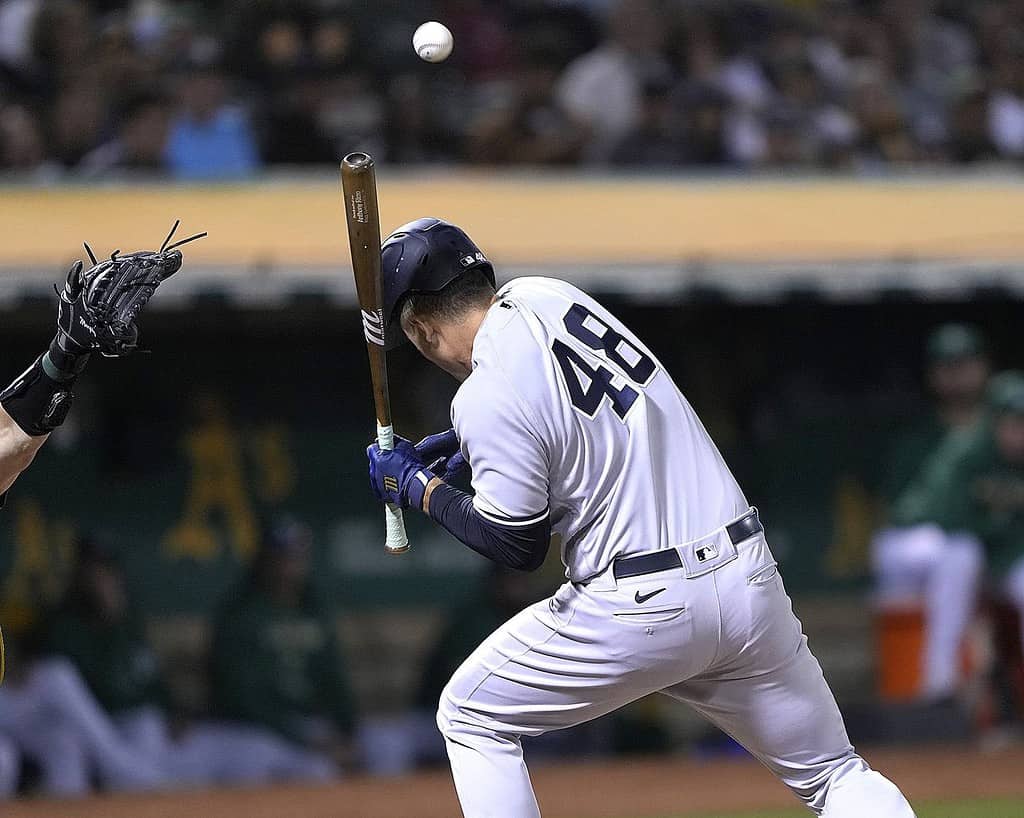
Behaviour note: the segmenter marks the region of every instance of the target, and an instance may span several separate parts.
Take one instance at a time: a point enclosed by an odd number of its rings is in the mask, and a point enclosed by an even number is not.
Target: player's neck
[[[463,381],[472,371],[473,350],[476,338],[488,310],[482,307],[471,310],[459,324],[449,324],[449,329],[452,349],[454,350],[458,367],[464,377],[459,378]]]

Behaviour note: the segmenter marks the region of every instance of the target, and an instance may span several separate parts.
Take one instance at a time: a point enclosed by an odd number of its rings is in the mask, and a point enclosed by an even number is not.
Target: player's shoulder
[[[565,316],[569,309],[576,305],[582,306],[589,312],[600,317],[604,320],[615,320],[614,316],[599,302],[592,296],[578,287],[564,280],[546,277],[533,276],[514,279],[498,290],[495,303],[507,302],[512,306],[553,326],[560,327]]]
[[[464,405],[482,403],[497,404],[508,394],[514,391],[514,383],[521,380],[521,372],[536,371],[541,349],[523,313],[508,303],[496,302],[491,308],[474,341],[472,357],[472,370],[468,378],[460,385],[453,402],[453,411]]]
[[[590,298],[582,290],[566,281],[550,277],[536,276],[527,276],[510,280],[498,290],[496,300],[499,304],[502,299],[508,299],[526,304],[542,305],[550,302],[554,303],[571,302],[580,298]]]
[[[534,412],[528,405],[534,390],[532,386],[520,377],[518,367],[509,368],[499,355],[489,354],[482,356],[467,379],[460,385],[452,401],[451,408],[452,423],[462,440],[474,429],[477,433],[489,433],[497,427],[509,428],[514,425],[531,424]],[[523,361],[523,356],[511,361]]]

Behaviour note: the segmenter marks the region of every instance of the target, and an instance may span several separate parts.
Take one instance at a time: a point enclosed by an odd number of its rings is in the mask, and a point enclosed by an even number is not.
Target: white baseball
[[[422,24],[417,28],[413,36],[414,49],[420,58],[428,62],[435,63],[444,61],[452,51],[454,42],[452,32],[444,25],[435,21],[429,21]]]

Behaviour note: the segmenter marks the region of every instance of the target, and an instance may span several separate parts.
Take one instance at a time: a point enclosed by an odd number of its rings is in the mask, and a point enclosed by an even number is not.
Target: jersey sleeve
[[[504,526],[531,526],[543,520],[548,516],[549,480],[549,458],[548,447],[537,432],[527,406],[508,380],[495,365],[484,369],[478,368],[460,389],[452,406],[453,425],[460,439],[463,453],[472,468],[473,506],[483,518]]]

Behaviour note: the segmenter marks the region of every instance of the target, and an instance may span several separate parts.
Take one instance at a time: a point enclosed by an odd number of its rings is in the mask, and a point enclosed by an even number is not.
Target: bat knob
[[[373,164],[373,160],[371,156],[364,152],[352,152],[346,156],[343,160],[345,164],[354,169],[358,169]]]

